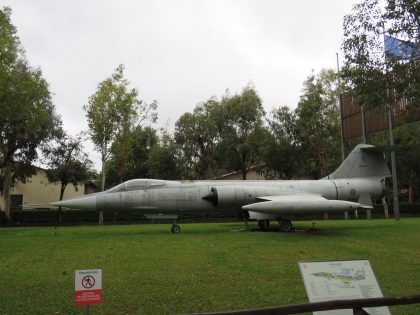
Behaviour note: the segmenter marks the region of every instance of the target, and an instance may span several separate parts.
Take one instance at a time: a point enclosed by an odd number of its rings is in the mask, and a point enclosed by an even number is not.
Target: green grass
[[[385,296],[399,296],[420,294],[420,219],[404,219],[398,222],[394,220],[318,221],[316,227],[321,230],[311,233],[299,231],[293,233],[265,232],[234,232],[244,226],[239,223],[211,224],[183,224],[181,235],[170,234],[170,225],[150,225],[61,227],[55,232],[54,228],[0,228],[0,314],[83,314],[85,309],[73,305],[74,296],[74,270],[103,268],[103,304],[91,306],[92,314],[172,314],[232,310],[308,302],[306,294],[297,263],[304,260],[369,259]],[[420,314],[420,305],[392,307],[393,314]],[[309,228],[312,222],[295,222],[296,228]]]

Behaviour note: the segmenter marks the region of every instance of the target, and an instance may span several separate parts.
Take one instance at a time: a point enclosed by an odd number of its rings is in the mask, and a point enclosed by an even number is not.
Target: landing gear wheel
[[[279,220],[279,227],[280,231],[285,232],[291,232],[293,228],[291,221],[286,219],[282,219],[284,220]]]
[[[265,220],[259,220],[258,222],[258,226],[261,228],[259,229],[265,230],[269,227],[270,223],[271,222],[267,219]]]
[[[179,225],[173,224],[171,228],[171,232],[175,234],[181,233],[180,232],[181,230]]]

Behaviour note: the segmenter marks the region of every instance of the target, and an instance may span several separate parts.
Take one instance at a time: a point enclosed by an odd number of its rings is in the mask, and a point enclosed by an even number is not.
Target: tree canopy
[[[215,115],[216,110],[220,105],[218,100],[213,97],[205,102],[196,106],[192,113],[184,113],[177,121],[175,125],[174,139],[178,147],[178,156],[182,165],[182,177],[192,179],[201,179],[208,178],[215,175],[214,172],[217,167],[214,160],[215,148],[219,140],[219,133]]]
[[[294,111],[285,106],[273,110],[268,120],[270,135],[269,145],[266,145],[266,153],[262,170],[270,177],[290,178],[297,177],[310,177],[318,179],[327,175],[339,165],[340,146],[339,108],[337,102],[339,92],[337,86],[337,74],[332,70],[322,70],[318,75],[312,74],[303,82],[303,91],[297,107]]]
[[[308,174],[315,178],[320,178],[325,176],[332,172],[339,163],[340,143],[340,113],[337,100],[339,93],[337,86],[337,73],[332,70],[323,70],[317,75],[310,75],[304,83],[303,93],[295,111],[297,116],[296,126],[301,144],[302,152],[301,156],[304,160],[303,165],[309,166],[301,168]]]
[[[49,146],[44,150],[44,154],[46,157],[46,162],[48,169],[46,170],[47,176],[50,182],[58,182],[61,184],[59,200],[62,200],[66,187],[71,183],[75,188],[80,184],[85,183],[93,179],[94,173],[92,169],[93,163],[83,150],[83,137],[80,135],[76,137],[72,137],[64,134],[60,139],[57,140],[55,145]]]
[[[220,141],[217,147],[216,155],[225,169],[229,170],[240,171],[242,175],[242,179],[246,179],[246,176],[251,167],[257,166],[262,160],[262,153],[267,133],[263,121],[265,114],[261,100],[255,88],[251,86],[247,86],[242,90],[241,94],[236,94],[232,96],[227,95],[222,98],[220,107],[216,114],[216,120],[220,135]]]
[[[281,106],[271,111],[270,115],[267,119],[269,131],[269,135],[267,139],[268,143],[267,143],[263,158],[263,165],[258,169],[268,178],[276,178],[289,179],[296,178],[302,173],[301,164],[302,160],[300,152],[301,150],[300,138],[298,132],[296,123],[297,119],[296,113],[287,106]]]
[[[257,165],[262,159],[262,151],[267,133],[263,121],[265,115],[261,100],[254,87],[248,86],[239,94],[232,95],[228,93],[219,100],[214,96],[205,102],[197,105],[192,113],[185,113],[177,120],[174,137],[177,144],[180,158],[183,162],[184,178],[200,179],[218,176],[221,171],[240,171],[244,180],[250,168]]]
[[[102,191],[105,187],[105,165],[110,153],[110,148],[117,136],[121,137],[120,140],[120,160],[124,164],[125,150],[130,144],[123,144],[121,140],[130,141],[127,133],[138,125],[144,120],[148,118],[152,120],[156,120],[156,101],[151,104],[146,104],[142,101],[138,99],[138,90],[135,88],[129,88],[129,83],[124,77],[124,65],[119,65],[111,76],[100,82],[95,93],[89,98],[89,102],[84,107],[88,121],[88,132],[96,148],[101,153],[102,169]]]
[[[2,176],[3,180],[2,191],[7,220],[12,221],[10,210],[10,190],[13,180],[13,175],[20,174],[23,180],[29,173],[22,170],[30,170],[31,163],[37,158],[38,154],[37,150],[49,140],[61,133],[61,121],[55,112],[55,108],[51,100],[51,95],[48,84],[44,78],[40,69],[31,67],[26,59],[17,36],[16,30],[10,21],[11,9],[5,8],[0,11],[0,101],[0,155],[2,166]]]
[[[353,93],[358,96],[358,104],[373,107],[386,107],[394,103],[396,98],[404,97],[408,100],[418,100],[420,96],[420,69],[419,64],[420,50],[419,46],[420,36],[420,2],[416,0],[389,0],[385,1],[373,0],[364,0],[353,7],[352,12],[344,17],[344,31],[343,50],[345,54],[345,65],[343,69],[343,77],[347,82]],[[412,47],[411,56],[403,56],[397,52],[406,47]],[[387,43],[386,36],[390,36],[397,50],[391,49]]]

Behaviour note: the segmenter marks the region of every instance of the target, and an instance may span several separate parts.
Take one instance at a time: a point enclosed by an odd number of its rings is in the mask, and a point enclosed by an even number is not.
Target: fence
[[[18,226],[34,226],[45,225],[49,226],[57,224],[68,225],[81,225],[98,224],[99,211],[67,209],[63,208],[59,213],[58,208],[14,208],[12,213],[14,224]],[[104,219],[107,223],[114,224],[139,223],[152,223],[156,222],[163,223],[172,223],[172,220],[150,220],[145,217],[143,210],[120,210],[115,212],[109,211],[104,212]],[[190,214],[180,216],[180,222],[208,222],[231,221],[239,218],[233,214]],[[0,212],[0,223],[5,223],[5,219],[4,212]]]
[[[257,309],[243,310],[227,312],[207,313],[195,313],[195,315],[273,315],[279,315],[298,314],[307,312],[326,311],[345,309],[349,309],[353,310],[353,315],[370,315],[363,308],[390,306],[413,304],[417,304],[420,303],[420,295],[416,295],[412,296],[398,297],[376,298],[364,299],[340,300],[328,301],[304,304],[289,305]]]
[[[95,211],[64,209],[59,213],[57,208],[15,208],[12,212],[15,225],[22,226],[31,226],[63,224],[64,225],[82,225],[97,224],[99,212]],[[139,223],[172,223],[172,220],[150,220],[145,218],[142,210],[121,210],[116,212],[104,212],[104,218],[107,223],[114,224]],[[223,222],[243,219],[239,215],[231,214],[218,214],[216,213],[211,215],[207,214],[185,214],[180,216],[180,222],[186,223],[199,222]],[[420,203],[409,204],[401,202],[400,209],[401,214],[408,217],[420,215]],[[290,219],[294,221],[309,220],[321,220],[325,217],[321,215],[307,215],[291,216]],[[384,218],[384,211],[382,205],[375,205],[371,212],[372,218]],[[335,213],[328,216],[329,219],[343,219],[343,213]],[[5,219],[4,212],[0,211],[0,224],[5,224]],[[364,211],[359,211],[359,218],[366,218]],[[392,210],[392,204],[388,206]],[[348,214],[353,218],[351,213]]]

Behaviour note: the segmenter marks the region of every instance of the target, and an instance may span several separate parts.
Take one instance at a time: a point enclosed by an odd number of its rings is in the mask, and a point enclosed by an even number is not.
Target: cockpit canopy
[[[128,191],[141,190],[146,190],[146,189],[158,186],[165,186],[167,181],[161,180],[137,179],[133,179],[120,184],[108,190],[111,193]]]

